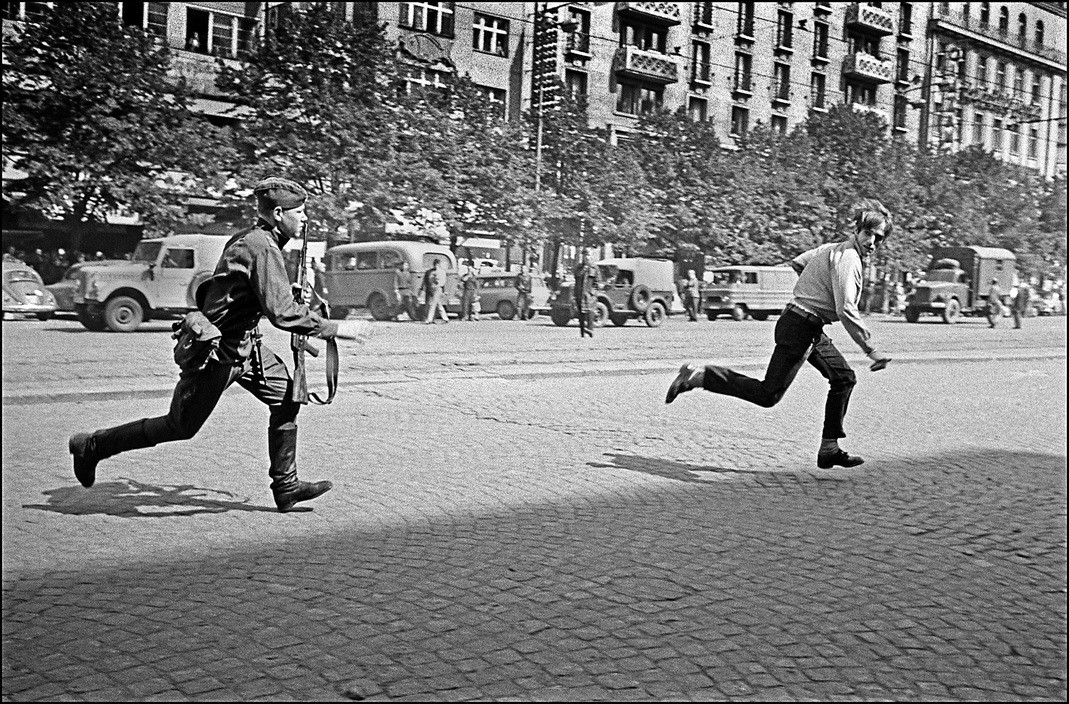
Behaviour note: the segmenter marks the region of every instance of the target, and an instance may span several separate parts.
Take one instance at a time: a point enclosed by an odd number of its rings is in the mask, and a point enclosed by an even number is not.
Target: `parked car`
[[[1058,294],[1052,292],[1046,293],[1041,296],[1033,296],[1031,303],[1035,310],[1037,315],[1044,316],[1061,315],[1065,314]]]
[[[457,260],[449,249],[440,245],[423,242],[405,241],[377,241],[339,245],[326,250],[323,278],[332,318],[343,319],[355,308],[366,308],[376,320],[391,320],[402,312],[402,306],[395,293],[395,273],[401,261],[407,261],[413,276],[413,294],[417,293],[425,271],[433,266],[435,259],[444,259],[447,278],[445,304],[460,309],[457,295]],[[416,310],[418,318],[424,307],[421,296]]]
[[[76,314],[74,299],[78,286],[79,279],[78,274],[81,269],[90,264],[99,264],[103,262],[80,262],[70,266],[65,272],[61,280],[45,287],[55,296],[57,306],[56,313],[67,313]]]
[[[674,297],[674,266],[672,261],[647,258],[611,258],[596,262],[602,281],[601,287],[597,292],[597,299],[594,324],[599,327],[610,321],[617,326],[623,326],[632,318],[641,318],[650,327],[659,327],[671,310]],[[571,285],[563,285],[550,301],[550,317],[557,326],[565,326],[577,314]]]
[[[56,311],[56,301],[54,296],[45,286],[41,277],[37,271],[19,259],[5,255],[2,267],[2,289],[3,293],[2,308],[3,319],[7,319],[20,315],[33,315],[42,320],[48,320]]]
[[[759,321],[765,320],[771,315],[779,315],[793,296],[793,290],[799,276],[790,266],[744,266],[717,267],[708,273],[709,279],[702,287],[702,307],[710,321],[722,314],[730,314],[734,320],[741,321],[748,316]]]
[[[78,285],[74,294],[75,310],[79,320],[88,330],[99,331],[107,329],[117,332],[133,332],[144,321],[156,318],[166,318],[178,316],[196,308],[195,293],[200,284],[210,277],[229,238],[221,235],[195,234],[183,234],[139,242],[130,260],[119,260],[86,262],[78,272]]]
[[[479,282],[479,315],[485,315],[496,313],[502,320],[511,320],[516,316],[518,309],[517,301],[518,293],[515,284],[519,272],[506,272],[499,269],[494,271],[486,270],[479,271],[476,275]],[[530,316],[550,311],[549,301],[550,293],[543,277],[538,274],[532,274],[532,300]],[[446,307],[449,313],[460,315],[460,302],[450,302]]]

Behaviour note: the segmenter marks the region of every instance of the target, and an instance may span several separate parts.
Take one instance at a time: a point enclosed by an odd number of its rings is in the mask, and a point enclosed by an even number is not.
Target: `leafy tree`
[[[140,213],[150,232],[166,232],[185,214],[179,195],[201,190],[217,170],[215,161],[227,153],[224,137],[189,110],[190,96],[183,82],[169,77],[170,55],[167,47],[146,35],[140,28],[122,27],[115,2],[56,3],[37,20],[21,26],[9,37],[5,35],[2,103],[4,151],[29,177],[4,184],[4,195],[21,208],[35,209],[73,224],[102,220],[110,212]]]

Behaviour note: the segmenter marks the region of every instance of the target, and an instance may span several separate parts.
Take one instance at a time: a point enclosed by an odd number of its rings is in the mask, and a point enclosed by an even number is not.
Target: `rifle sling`
[[[339,369],[339,359],[337,343],[333,337],[326,340],[326,372],[327,394],[326,400],[322,398],[316,393],[309,393],[309,401],[321,405],[325,405],[330,404],[336,395]]]

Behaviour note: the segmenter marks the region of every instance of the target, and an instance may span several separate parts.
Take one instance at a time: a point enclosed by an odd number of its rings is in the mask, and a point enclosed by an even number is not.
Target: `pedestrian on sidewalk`
[[[436,323],[437,315],[440,311],[443,323],[449,323],[448,315],[443,300],[445,296],[445,288],[447,280],[447,274],[443,266],[443,259],[436,257],[433,267],[426,271],[420,289],[425,296],[426,317],[423,323],[428,324]]]
[[[825,407],[822,439],[817,456],[817,466],[824,469],[836,466],[853,467],[864,463],[861,457],[849,455],[838,446],[838,439],[845,437],[843,422],[856,378],[854,372],[823,330],[824,326],[841,319],[851,337],[873,362],[870,369],[875,372],[885,367],[892,358],[877,350],[859,312],[858,306],[867,259],[893,231],[892,216],[878,200],[864,199],[855,205],[853,215],[855,231],[846,241],[821,245],[798,256],[790,264],[799,274],[791,302],[786,306],[775,327],[775,347],[763,380],[754,379],[724,367],[709,365],[700,369],[689,363],[683,365],[667,391],[666,403],[670,403],[681,393],[698,388],[720,394],[733,396],[767,408],[780,401],[806,360],[829,381],[830,386]]]
[[[600,286],[600,275],[597,267],[590,263],[588,250],[584,248],[582,254],[582,260],[575,270],[574,279],[573,294],[578,315],[581,338],[585,336],[593,337],[594,318],[596,303],[596,292]]]
[[[296,460],[297,417],[301,404],[292,399],[292,379],[282,359],[259,340],[258,324],[263,316],[282,331],[326,339],[366,339],[370,332],[367,321],[331,321],[311,312],[307,304],[297,302],[286,269],[282,250],[287,241],[302,232],[307,219],[305,212],[306,191],[298,184],[283,178],[268,178],[254,187],[259,218],[256,225],[230,238],[212,275],[196,291],[198,312],[188,314],[181,327],[196,333],[196,341],[183,334],[175,355],[181,369],[168,414],[87,433],[77,433],[68,440],[76,477],[85,488],[94,485],[97,464],[102,460],[127,451],[194,437],[231,384],[236,382],[269,407],[268,440],[270,486],[279,512],[290,511],[297,502],[316,498],[333,487],[330,481],[307,482],[298,480]]]

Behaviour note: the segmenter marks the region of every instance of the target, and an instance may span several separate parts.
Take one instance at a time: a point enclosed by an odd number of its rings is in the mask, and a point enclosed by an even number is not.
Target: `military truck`
[[[1007,249],[979,246],[936,248],[924,277],[906,298],[905,317],[908,322],[917,322],[922,314],[928,313],[940,316],[945,323],[954,324],[962,315],[983,315],[987,308],[987,293],[992,279],[996,279],[1002,292],[1002,302],[1007,304],[1009,293],[1015,282],[1015,255]]]
[[[195,293],[198,286],[211,275],[219,260],[228,238],[222,235],[185,234],[139,242],[130,260],[109,260],[85,265],[78,271],[78,281],[74,296],[75,311],[80,322],[90,331],[133,332],[142,322],[155,318],[176,317],[196,308]]]

